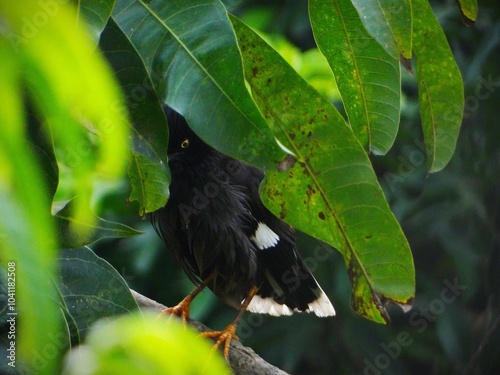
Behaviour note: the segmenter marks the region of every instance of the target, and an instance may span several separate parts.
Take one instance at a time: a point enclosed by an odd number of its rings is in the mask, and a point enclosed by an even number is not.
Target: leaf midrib
[[[223,88],[219,84],[214,78],[191,52],[187,45],[180,39],[178,37],[168,25],[142,0],[137,0],[151,16],[156,19],[159,24],[164,27],[166,31],[170,33],[172,36],[182,48],[191,58],[210,80],[226,98],[238,111],[257,131],[262,132],[264,131],[256,125],[236,104]],[[174,17],[180,13],[175,13],[168,18]],[[235,41],[236,45],[238,43]],[[202,5],[197,6],[201,7]]]

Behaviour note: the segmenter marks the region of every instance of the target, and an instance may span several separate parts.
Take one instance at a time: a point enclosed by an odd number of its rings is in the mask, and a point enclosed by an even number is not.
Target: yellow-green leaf
[[[309,4],[310,18],[315,38],[319,48],[327,59],[334,74],[350,124],[355,134],[365,149],[376,154],[386,154],[391,147],[398,131],[400,109],[400,72],[399,61],[388,54],[375,39],[371,37],[364,28],[358,15],[349,0],[326,1],[322,0],[312,0]]]
[[[2,98],[2,110],[0,110],[0,122],[3,126],[0,138],[0,206],[2,210],[0,217],[0,261],[4,269],[9,273],[11,303],[5,311],[7,319],[11,319],[16,335],[17,366],[35,367],[34,359],[41,349],[53,345],[47,333],[58,334],[61,322],[55,302],[56,297],[51,278],[55,268],[55,230],[47,208],[50,207],[50,197],[36,160],[24,138],[25,132],[21,85],[21,75],[19,69],[20,59],[12,52],[12,48],[0,33],[0,60],[2,64],[0,71],[0,98]],[[57,351],[51,358],[47,358],[43,368],[38,369],[40,374],[54,374],[56,369]],[[0,18],[2,15],[2,6],[0,6]]]
[[[467,23],[473,23],[476,21],[478,12],[478,7],[477,0],[459,0],[460,10],[463,16],[470,22]]]
[[[430,172],[435,172],[444,168],[451,158],[454,152],[462,119],[464,106],[464,95],[462,78],[443,31],[435,17],[429,4],[426,0],[413,0],[412,6],[414,25],[413,33],[416,74],[418,84],[420,112],[427,155],[427,165]]]
[[[173,319],[148,313],[143,315],[137,314],[123,317],[109,321],[101,321],[92,326],[84,346],[72,352],[66,361],[66,365],[63,371],[63,375],[74,375],[81,374],[81,368],[91,368],[94,375],[123,374],[145,375],[156,374],[208,374],[227,375],[232,374],[222,357],[211,350],[211,342],[201,337],[197,337],[197,333]]]

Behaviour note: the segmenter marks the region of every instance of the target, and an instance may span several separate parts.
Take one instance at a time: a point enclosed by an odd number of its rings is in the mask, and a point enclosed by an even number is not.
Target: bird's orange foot
[[[167,308],[163,310],[162,309],[162,314],[174,315],[180,317],[183,323],[186,323],[187,320],[190,316],[190,301],[188,301],[184,300],[175,306]]]
[[[236,325],[232,323],[223,330],[219,331],[202,332],[200,335],[204,337],[213,338],[218,338],[213,347],[213,350],[216,350],[224,342],[224,346],[223,353],[225,358],[227,359],[229,354],[229,350],[230,344],[232,339],[239,340],[238,336],[236,334]]]

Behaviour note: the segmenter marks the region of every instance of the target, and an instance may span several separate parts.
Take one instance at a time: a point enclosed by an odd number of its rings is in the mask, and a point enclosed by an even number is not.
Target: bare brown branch
[[[240,375],[287,375],[287,373],[272,365],[267,362],[259,356],[251,349],[242,345],[240,342],[232,340],[231,344],[228,361],[234,373]],[[131,292],[141,309],[148,309],[160,312],[167,308],[167,307],[132,290]],[[210,331],[212,330],[196,320],[189,319],[189,323],[201,332]]]

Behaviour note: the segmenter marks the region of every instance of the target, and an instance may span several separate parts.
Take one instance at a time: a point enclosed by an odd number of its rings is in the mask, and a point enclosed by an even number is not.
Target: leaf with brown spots
[[[401,98],[399,57],[400,53],[409,58],[411,54],[411,33],[407,32],[411,27],[409,6],[403,1],[398,3],[397,11],[402,13],[396,15],[394,11],[382,12],[380,8],[390,8],[376,1],[363,1],[337,0],[333,1],[311,0],[309,6],[311,24],[318,47],[327,59],[335,77],[349,121],[355,135],[366,150],[375,154],[386,154],[392,146],[398,130]],[[361,19],[354,5],[358,6],[358,11],[367,13],[365,20]],[[388,22],[377,22],[385,18]]]
[[[414,296],[415,280],[413,260],[407,241],[397,221],[389,208],[367,155],[350,128],[334,107],[296,74],[290,66],[256,34],[235,18],[231,18],[240,44],[244,61],[245,75],[250,85],[254,99],[279,141],[295,155],[297,162],[285,173],[268,170],[262,188],[262,201],[274,212],[293,226],[334,246],[342,253],[353,285],[352,302],[356,311],[366,317],[378,322],[384,322],[387,314],[381,301],[391,300],[404,305]],[[258,69],[258,77],[253,77],[252,68]],[[270,78],[280,84],[266,84]]]

